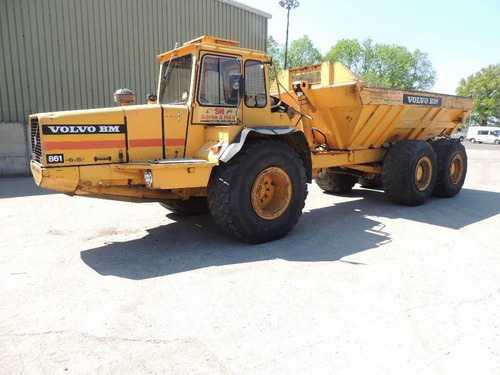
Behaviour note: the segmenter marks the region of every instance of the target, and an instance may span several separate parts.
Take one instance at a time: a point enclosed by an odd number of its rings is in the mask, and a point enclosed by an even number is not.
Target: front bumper
[[[36,184],[41,187],[50,190],[59,192],[70,195],[74,195],[79,181],[79,167],[49,168],[45,168],[36,161],[32,160],[30,164],[31,171]]]

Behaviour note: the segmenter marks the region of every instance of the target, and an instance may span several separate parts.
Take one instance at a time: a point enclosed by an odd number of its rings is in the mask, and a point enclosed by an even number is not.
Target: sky
[[[349,0],[345,1],[325,0],[298,0],[300,4],[297,8],[290,10],[289,43],[306,35],[310,38],[317,49],[324,55],[338,40],[355,38],[361,41],[371,37],[375,43],[394,44],[404,46],[412,52],[417,49],[426,52],[437,74],[437,80],[432,91],[445,94],[454,94],[462,78],[466,78],[491,64],[500,64],[500,0]],[[286,10],[279,5],[279,0],[238,0],[238,2],[273,15],[268,21],[268,34],[280,43],[284,44],[286,39]]]

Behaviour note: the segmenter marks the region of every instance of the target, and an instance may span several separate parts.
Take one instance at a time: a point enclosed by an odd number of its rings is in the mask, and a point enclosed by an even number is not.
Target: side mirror
[[[244,87],[244,79],[242,74],[233,74],[229,75],[229,81],[230,95],[229,100],[233,103],[235,104],[239,102],[241,98],[243,98],[245,90]]]
[[[147,94],[147,98],[148,104],[156,104],[157,102],[157,95],[152,93],[148,95]]]

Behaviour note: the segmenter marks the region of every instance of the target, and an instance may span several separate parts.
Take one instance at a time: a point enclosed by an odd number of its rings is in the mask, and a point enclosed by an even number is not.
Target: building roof
[[[248,11],[263,17],[269,19],[273,18],[271,14],[244,4],[237,1],[231,0],[217,0],[220,2],[228,4],[232,6],[240,8]]]

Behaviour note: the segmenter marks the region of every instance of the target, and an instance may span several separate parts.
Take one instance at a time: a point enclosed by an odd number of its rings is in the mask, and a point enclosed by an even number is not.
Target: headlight
[[[153,176],[151,170],[146,170],[144,173],[144,179],[147,187],[151,187],[153,183]]]

